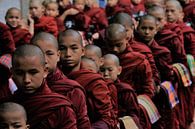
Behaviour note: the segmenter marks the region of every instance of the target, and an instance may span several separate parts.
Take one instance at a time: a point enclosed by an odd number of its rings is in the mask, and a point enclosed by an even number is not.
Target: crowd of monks
[[[195,27],[195,0],[107,0],[106,7],[102,9],[99,5],[99,0],[29,0],[29,14],[27,18],[23,19],[21,14],[21,10],[15,7],[9,8],[5,15],[5,23],[0,22],[0,129],[114,129],[194,129],[193,123],[195,107]]]

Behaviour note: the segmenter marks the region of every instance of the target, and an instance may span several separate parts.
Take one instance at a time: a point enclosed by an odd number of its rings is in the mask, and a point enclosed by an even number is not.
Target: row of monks
[[[195,32],[194,28],[195,10],[195,2],[188,0],[184,1],[170,0],[108,0],[105,8],[100,8],[97,0],[76,0],[72,1],[64,0],[30,0],[29,5],[29,14],[27,20],[22,19],[21,13],[20,9],[13,7],[7,10],[5,17],[6,24],[0,22],[0,129],[14,128],[29,129],[143,129],[189,129],[194,117],[195,96],[195,64],[194,60],[195,54]]]

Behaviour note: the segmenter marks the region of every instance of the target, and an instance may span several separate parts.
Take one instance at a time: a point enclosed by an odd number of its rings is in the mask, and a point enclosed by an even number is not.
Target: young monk
[[[169,0],[165,2],[166,7],[166,11],[167,21],[171,23],[176,23],[180,25],[178,26],[180,26],[183,33],[184,47],[187,54],[190,54],[194,56],[195,58],[195,30],[189,26],[185,25],[187,24],[183,22],[183,9],[180,3],[178,2],[180,1],[173,0]]]
[[[155,39],[158,44],[167,48],[171,51],[171,55],[172,57],[173,63],[181,63],[187,65],[186,55],[183,43],[183,36],[182,32],[180,28],[177,24],[169,23],[167,23],[166,18],[165,10],[161,7],[159,6],[156,6],[152,7],[147,10],[148,14],[154,16],[159,22],[159,30],[157,34],[155,35]]]
[[[30,14],[34,21],[34,28],[35,34],[39,32],[47,32],[52,34],[57,37],[58,33],[58,29],[57,24],[54,18],[52,17],[44,16],[45,10],[43,3],[43,1],[41,0],[30,0],[29,3],[29,8]]]
[[[84,69],[90,70],[96,73],[100,72],[99,71],[99,69],[97,65],[94,60],[91,59],[85,56],[82,56],[81,61],[83,70]]]
[[[23,105],[27,112],[28,116],[28,122],[33,129],[37,128],[52,129],[50,128],[59,129],[77,129],[76,124],[76,117],[69,100],[66,97],[51,91],[43,79],[47,77],[47,70],[46,70],[44,53],[42,52],[40,48],[34,45],[24,45],[17,48],[14,53],[12,59],[12,68],[13,78],[18,88],[13,97],[13,101]]]
[[[73,30],[67,30],[59,34],[59,48],[61,51],[61,56],[60,63],[62,71],[70,78],[77,81],[78,82],[85,88],[87,99],[87,105],[89,118],[92,125],[92,128],[111,129],[112,129],[116,128],[116,124],[114,121],[115,118],[113,114],[115,112],[111,109],[113,108],[112,106],[111,99],[109,95],[110,93],[106,84],[102,76],[89,70],[82,69],[81,58],[81,57],[84,53],[84,49],[82,44],[82,40],[81,36],[77,31]]]
[[[5,16],[6,23],[10,28],[11,32],[13,36],[13,38],[15,42],[15,46],[17,47],[24,44],[29,43],[30,43],[30,41],[32,37],[33,33],[34,25],[32,24],[35,24],[31,22],[29,27],[30,27],[28,31],[28,28],[24,28],[21,24],[22,20],[21,11],[17,8],[13,7],[9,9],[8,9]],[[31,30],[32,34],[30,32]]]
[[[28,123],[27,125],[27,115],[25,110],[23,106],[16,103],[11,102],[7,102],[5,103],[1,103],[0,106],[0,129],[6,129],[10,128],[17,129],[15,128],[25,129],[29,129],[30,127]]]
[[[1,41],[0,48],[0,56],[4,55],[2,54],[6,54],[10,53],[10,54],[14,52],[15,48],[15,44],[13,38],[13,37],[8,26],[1,22],[0,23],[0,43]]]
[[[88,129],[90,128],[90,124],[89,119],[87,113],[86,99],[85,95],[84,90],[77,82],[69,79],[58,69],[57,64],[60,58],[60,52],[58,48],[58,43],[56,38],[51,34],[45,32],[41,32],[34,37],[31,42],[36,45],[40,47],[44,53],[46,58],[46,63],[49,73],[46,79],[47,81],[48,86],[54,91],[61,94],[66,96],[71,100],[73,105],[76,109],[75,111],[77,118],[77,128],[80,129]]]
[[[149,47],[148,48],[145,44],[138,42],[137,42],[133,39],[134,35],[133,32],[134,34],[134,24],[132,19],[128,14],[124,13],[119,13],[114,16],[113,21],[115,23],[121,24],[126,28],[127,36],[129,40],[129,43],[131,47],[135,52],[139,52],[145,55],[147,60],[148,60],[152,69],[153,76],[154,82],[154,83],[156,86],[160,84],[160,79],[158,70],[155,63],[154,58],[151,51]]]
[[[103,56],[104,60],[104,62],[102,66],[100,71],[105,78],[113,80],[115,85],[117,89],[118,96],[118,100],[119,110],[118,117],[131,116],[136,124],[137,126],[137,128],[142,128],[139,126],[141,126],[139,122],[139,108],[137,100],[136,95],[133,89],[129,84],[121,82],[118,78],[119,74],[120,75],[122,68],[120,65],[118,57],[112,54],[107,54]],[[122,129],[122,126],[119,127]]]

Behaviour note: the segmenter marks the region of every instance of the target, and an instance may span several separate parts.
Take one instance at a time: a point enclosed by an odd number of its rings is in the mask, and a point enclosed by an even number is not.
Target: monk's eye
[[[14,128],[15,129],[21,128],[23,126],[19,124],[17,124],[13,126]]]
[[[65,46],[61,46],[60,44],[59,49],[60,50],[66,50],[66,47]]]
[[[105,69],[104,68],[100,68],[100,72],[105,72]]]

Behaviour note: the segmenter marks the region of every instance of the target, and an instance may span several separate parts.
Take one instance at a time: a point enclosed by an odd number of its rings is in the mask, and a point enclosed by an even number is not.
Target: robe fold
[[[134,89],[129,84],[121,82],[119,79],[115,82],[116,89],[117,87],[118,98],[119,112],[118,117],[129,116],[131,116],[138,127],[142,128],[140,124],[139,118],[140,116],[140,112],[139,105],[137,99],[137,95],[135,93]]]
[[[29,44],[32,37],[32,36],[29,32],[28,30],[19,28],[11,28],[11,31],[15,44],[16,49],[17,47],[25,44]]]
[[[131,85],[132,85],[134,90],[135,90],[138,95],[143,94],[145,94],[148,95],[151,99],[154,95],[154,87],[152,77],[152,72],[151,67],[149,63],[146,59],[145,56],[137,52],[133,52],[130,47],[131,46],[127,46],[126,50],[122,53],[118,55],[122,68],[122,72],[119,77],[120,80],[126,82]]]
[[[129,43],[131,47],[133,50],[133,51],[138,52],[139,52],[144,55],[146,56],[146,58],[149,62],[152,69],[153,78],[156,85],[159,85],[161,81],[159,76],[159,72],[156,66],[156,65],[152,52],[148,46],[143,43],[135,41],[130,41]]]
[[[8,26],[0,22],[0,56],[4,54],[13,53],[15,49],[15,44],[13,38],[13,37]]]
[[[76,81],[81,84],[84,88],[86,92],[87,97],[87,101],[88,115],[92,124],[92,128],[96,128],[94,127],[98,128],[105,127],[101,129],[106,129],[107,126],[110,129],[115,129],[116,127],[116,123],[113,122],[116,120],[113,120],[114,116],[113,117],[114,113],[113,108],[111,100],[110,93],[105,81],[102,76],[98,74],[88,70],[81,69],[78,71],[74,71],[68,74],[67,76],[72,79]]]
[[[77,120],[77,128],[80,129],[90,129],[90,122],[87,114],[87,110],[86,101],[85,92],[83,88],[83,87],[79,86],[81,85],[75,81],[69,79],[58,69],[57,68],[55,72],[48,75],[46,81],[47,79],[47,83],[51,90],[68,97],[71,100],[75,110],[74,110],[76,114]]]
[[[76,124],[76,116],[72,108],[72,105],[69,99],[59,94],[52,92],[47,85],[43,82],[42,86],[34,93],[30,94],[26,94],[19,90],[15,92],[15,93],[12,99],[13,101],[22,105],[23,105],[27,112],[28,118],[28,122],[30,125],[32,129],[77,129]]]
[[[155,39],[158,44],[162,46],[164,46],[170,50],[171,52],[173,63],[181,63],[187,66],[186,52],[185,51],[183,41],[183,34],[180,28],[177,24],[169,23],[167,23],[162,30],[161,30],[156,34]]]
[[[41,32],[47,32],[53,34],[56,38],[58,35],[58,28],[55,18],[46,16],[42,16],[42,17],[38,19],[33,19],[35,20],[34,27],[35,34]]]
[[[185,5],[184,5],[183,9],[184,15],[184,21],[187,22],[191,23],[193,28],[195,29],[195,1],[189,3]]]

